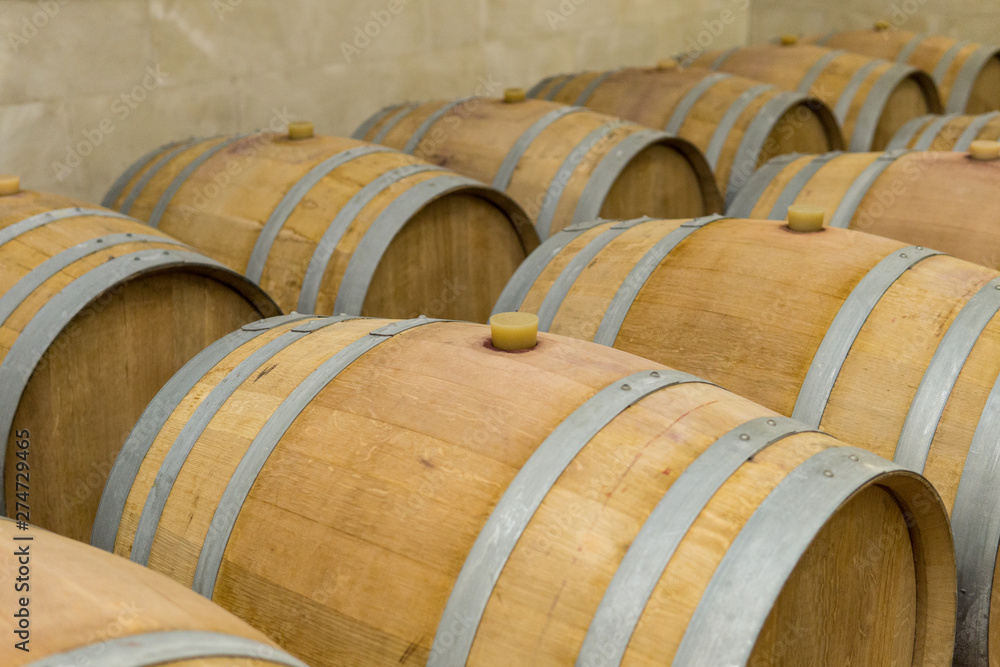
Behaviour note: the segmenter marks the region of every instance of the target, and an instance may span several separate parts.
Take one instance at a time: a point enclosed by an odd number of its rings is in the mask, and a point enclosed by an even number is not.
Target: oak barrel
[[[910,65],[923,71],[933,77],[948,112],[977,114],[1000,109],[1000,47],[959,40],[942,35],[931,35],[901,30],[891,30],[882,23],[877,23],[872,30],[859,30],[828,33],[808,40],[816,44]]]
[[[294,134],[265,133],[191,140],[163,147],[140,159],[118,179],[105,198],[106,205],[138,217],[196,247],[261,285],[285,311],[345,313],[400,317],[431,316],[484,321],[505,282],[539,241],[527,216],[505,193],[403,153],[345,138],[314,135],[308,123],[305,132],[293,125]]]
[[[545,333],[531,349],[505,352],[493,347],[487,326],[422,318],[402,321],[294,316],[267,320],[229,335],[177,374],[154,401],[123,449],[104,495],[92,542],[177,579],[240,616],[313,665],[366,664],[590,664],[622,657],[631,664],[738,664],[784,660],[799,664],[945,664],[951,654],[954,598],[950,536],[940,499],[922,477],[690,376],[620,351]]]
[[[883,150],[901,126],[914,117],[943,111],[939,95],[931,76],[911,66],[896,64],[860,55],[807,44],[780,45],[769,44],[704,53],[693,64],[758,80],[819,98],[833,109],[851,151]]]
[[[359,127],[353,136],[401,149],[504,190],[526,209],[542,239],[572,224],[596,219],[641,215],[676,216],[699,215],[722,210],[722,201],[709,165],[699,150],[686,140],[581,107],[570,107],[542,100],[525,100],[523,91],[512,90],[502,99],[476,97],[457,100],[389,106],[374,114]]]
[[[205,347],[235,327],[280,312],[275,304],[252,282],[167,235],[113,211],[52,194],[23,190],[0,197],[0,431],[6,437],[0,455],[0,495],[6,515],[31,521],[65,536],[87,540],[102,488],[121,445],[146,405],[173,373]],[[28,470],[15,470],[16,453],[28,451]]]
[[[82,543],[27,525],[19,529],[13,520],[0,517],[0,538],[4,545],[0,566],[4,581],[8,586],[0,628],[5,640],[0,647],[0,660],[5,667],[77,667],[106,665],[201,667],[264,667],[268,666],[307,667],[246,623],[166,577]]]
[[[944,251],[966,260],[1000,269],[1000,227],[997,223],[997,211],[1000,206],[1000,160],[975,160],[967,153],[891,151],[886,153],[828,154],[817,156],[786,155],[772,160],[752,176],[726,212],[733,217],[783,220],[790,204],[819,205],[829,212],[828,225],[835,227],[846,227]]]
[[[849,230],[828,228],[812,233],[793,232],[784,223],[711,217],[693,220],[604,222],[550,238],[524,263],[497,304],[497,310],[521,310],[538,314],[540,329],[606,344],[702,376],[746,397],[927,475],[949,507],[958,555],[959,623],[956,664],[979,664],[1000,654],[1000,590],[993,586],[1000,535],[1000,443],[1000,273],[925,248]]]
[[[891,150],[908,148],[918,150],[943,151],[968,151],[972,142],[979,140],[995,141],[1000,140],[1000,110],[987,113],[975,115],[950,114],[921,116],[910,121],[899,130],[887,147]]]
[[[673,61],[667,61],[654,68],[626,68],[610,71],[557,75],[539,82],[528,94],[533,97],[583,106],[665,131],[690,141],[704,153],[715,174],[720,189],[729,199],[759,165],[778,155],[794,152],[821,153],[844,148],[844,140],[831,110],[819,100],[797,92],[782,91],[775,86],[699,67],[682,68]]]

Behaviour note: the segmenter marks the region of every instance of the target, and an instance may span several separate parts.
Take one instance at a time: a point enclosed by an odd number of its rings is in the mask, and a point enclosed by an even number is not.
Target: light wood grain
[[[30,504],[32,522],[78,540],[88,540],[102,489],[121,445],[144,408],[175,371],[206,346],[239,325],[278,313],[277,307],[253,285],[235,275],[228,285],[195,267],[174,266],[167,269],[113,280],[64,327],[37,364],[17,407],[10,434],[5,433],[5,489],[7,508],[15,508],[15,432],[26,429],[30,432]],[[136,221],[97,215],[64,218],[31,230],[0,246],[0,293],[5,292],[47,259],[78,244],[104,235],[125,233],[169,237]],[[175,243],[137,240],[110,246],[73,262],[44,281],[0,325],[0,359],[5,358],[39,310],[64,289],[110,259],[143,250],[193,250]],[[45,193],[27,191],[0,198],[0,228],[49,210],[92,205]]]
[[[614,347],[699,375],[790,416],[802,384],[829,326],[856,285],[880,260],[903,247],[904,243],[849,230],[829,229],[809,234],[793,233],[781,222],[726,220],[709,224],[686,238],[657,266],[630,307]],[[986,284],[1000,276],[997,271],[947,256],[933,256],[918,263],[898,278],[869,313],[839,373],[819,426],[837,437],[890,458],[896,453],[901,430],[925,371],[958,313]],[[957,375],[934,435],[923,472],[935,484],[948,508],[953,506],[974,434],[991,391],[1000,373],[1000,317],[992,318]],[[551,332],[592,340],[604,315],[632,267],[654,244],[679,226],[683,221],[652,221],[623,232],[592,259],[574,283],[555,316]],[[586,244],[615,223],[607,222],[590,229],[566,245],[534,282],[520,310],[536,312],[561,272]],[[861,169],[873,159],[869,154],[843,156]],[[809,161],[807,157],[788,166],[793,173]],[[995,629],[996,606],[989,617]]]
[[[926,150],[933,151],[949,151],[956,150],[956,144],[970,124],[976,121],[979,116],[971,115],[962,115],[947,120],[937,132]],[[986,123],[971,139],[972,141],[979,140],[995,141],[1000,140],[1000,114]],[[939,120],[940,116],[931,115],[925,117],[918,130],[912,135],[903,148],[914,148],[918,142],[922,139],[925,132],[934,121]]]
[[[580,198],[601,160],[615,151],[624,140],[644,128],[633,123],[622,122],[589,150],[579,145],[590,132],[615,121],[614,117],[589,111],[581,111],[564,116],[546,128],[524,151],[506,190],[536,220],[547,195],[560,197],[548,232],[549,236],[571,223]],[[721,210],[721,199],[706,161],[688,141],[665,138],[642,150],[615,175],[610,193],[600,202],[600,217],[631,218],[646,215],[661,217],[697,216]],[[478,98],[453,108],[431,126],[413,151],[417,156],[488,183],[492,181],[520,136],[542,117],[560,108],[558,103],[536,100],[509,103],[489,98]],[[396,122],[380,142],[401,150],[427,118],[446,104],[438,101],[419,105]],[[567,157],[584,149],[586,153],[569,175],[559,171]],[[386,117],[371,127],[365,138],[372,141],[389,121]]]
[[[409,317],[419,315],[485,321],[505,282],[538,241],[524,212],[502,195],[497,199],[483,186],[468,185],[440,196],[425,197],[380,257],[360,312],[367,315]],[[282,134],[264,133],[241,138],[213,155],[186,178],[166,208],[158,227],[194,246],[237,271],[245,272],[262,228],[285,194],[315,166],[339,153],[366,145],[350,139],[322,136],[292,141]],[[401,173],[352,216],[323,273],[316,303],[300,306],[299,297],[309,264],[325,232],[341,211],[366,186],[394,169],[425,164],[422,160],[394,151],[383,151],[353,159],[332,170],[308,191],[282,224],[264,264],[260,283],[285,311],[332,313],[348,265],[359,243],[385,208],[425,181],[447,177],[448,172]],[[164,164],[145,185],[130,213],[147,220],[166,189],[192,161],[224,139],[200,141]],[[128,193],[146,173],[144,168],[134,176],[114,205],[120,207]]]
[[[304,408],[269,456],[236,520],[212,598],[312,664],[422,664],[427,660],[450,590],[479,531],[516,473],[553,429],[597,391],[635,372],[663,367],[623,352],[545,333],[532,351],[502,352],[490,346],[488,327],[463,323],[435,323],[397,334],[348,366]],[[717,438],[746,421],[774,413],[712,385],[697,382],[655,391],[618,415],[583,448],[549,492],[519,540],[493,592],[473,643],[470,664],[572,664],[608,582],[651,510],[684,470]],[[814,634],[837,626],[837,656],[896,656],[907,663],[920,633],[933,648],[912,664],[947,664],[954,624],[946,614],[927,623],[896,621],[902,610],[925,619],[924,603],[954,610],[950,539],[943,507],[925,504],[913,518],[928,540],[918,546],[907,531],[883,529],[903,522],[899,507],[875,487],[867,487],[837,513],[818,538],[819,552],[796,570],[794,593],[775,608],[796,610],[805,598],[825,604],[807,619],[808,631],[791,636],[786,621],[771,622],[762,651],[783,640],[793,655],[812,656],[832,642]],[[268,417],[312,369],[385,320],[352,320],[322,328],[291,344],[235,390],[193,446],[170,493],[154,539],[149,566],[190,585],[206,529],[233,470]],[[810,433],[782,439],[741,467],[701,514],[668,568],[697,571],[681,587],[661,583],[627,651],[629,664],[668,663],[677,646],[663,638],[682,633],[718,562],[757,506],[800,461],[839,442],[826,435]],[[286,324],[264,334],[209,369],[156,435],[130,493],[114,550],[129,556],[137,518],[167,449],[204,396],[254,350],[289,331]],[[849,552],[864,554],[866,541],[885,545],[867,565],[873,582],[840,599],[816,577],[846,582],[854,574]],[[895,614],[864,633],[848,633],[854,621],[837,622],[864,601]],[[929,487],[910,473],[893,473],[879,483],[913,483],[935,498]]]
[[[765,105],[782,93],[778,88],[756,97],[739,116],[727,135],[714,170],[718,187],[725,194],[732,170],[748,175],[758,165],[777,155],[793,152],[817,153],[843,149],[843,138],[831,111],[818,100],[805,100],[793,105],[771,121],[763,138],[763,149],[750,160],[736,163],[738,150],[750,126]],[[665,129],[679,104],[692,89],[713,71],[700,67],[683,68],[624,68],[607,75],[584,103],[588,108],[659,129]],[[740,96],[760,83],[752,80],[734,76],[718,82],[707,89],[685,115],[676,135],[693,142],[701,151],[706,152],[722,118]],[[566,77],[559,77],[540,89],[537,94],[541,98],[555,85],[562,84],[552,100],[572,105],[594,79],[607,73],[590,72],[569,76],[570,82],[563,84]]]
[[[35,527],[25,531],[17,530],[12,520],[0,517],[0,536],[5,546],[0,562],[5,582],[12,586],[20,564],[14,554],[16,547],[27,547],[29,552],[29,591],[20,592],[29,598],[30,634],[27,653],[13,648],[17,623],[13,616],[17,592],[11,589],[0,624],[5,640],[0,647],[0,659],[6,667],[28,665],[49,656],[143,633],[182,631],[212,632],[259,641],[263,650],[277,647],[267,637],[236,617],[166,577],[111,554]],[[202,658],[158,663],[175,667],[261,667],[278,664],[266,659]]]
[[[873,140],[866,150],[883,150],[901,126],[911,119],[929,113],[940,113],[943,109],[933,81],[924,73],[912,74],[895,85],[878,114],[874,126],[859,127],[859,114],[879,78],[893,66],[887,61],[873,67],[851,98],[841,124],[847,142],[857,131],[872,132]],[[727,57],[718,70],[774,84],[786,90],[796,90],[812,66],[831,50],[809,44],[782,46],[770,44],[741,48]],[[855,73],[870,62],[873,58],[851,53],[845,53],[838,56],[823,69],[808,91],[832,108],[836,106]],[[707,67],[721,55],[721,50],[702,54],[693,64]]]
[[[826,39],[824,46],[836,49],[842,49],[880,59],[896,61],[905,46],[918,37],[918,33],[904,30],[854,30],[834,33]],[[972,114],[977,114],[1000,109],[1000,46],[974,75],[972,91],[966,106],[959,110]],[[906,63],[933,75],[943,56],[960,42],[956,39],[942,35],[929,35],[924,37],[911,53]],[[938,84],[942,99],[946,101],[951,98],[957,78],[971,55],[985,45],[977,43],[968,43],[960,48]],[[819,34],[806,38],[806,42],[819,39]]]
[[[850,218],[850,228],[946,252],[963,259],[993,268],[1000,268],[1000,233],[995,212],[1000,204],[1000,161],[979,161],[969,158],[967,153],[947,152],[916,152],[898,156],[871,185]],[[845,154],[832,159],[813,176],[794,199],[794,203],[822,206],[832,215],[851,186],[880,154]],[[753,206],[750,217],[768,217],[788,181],[812,159],[802,158],[785,167],[770,184]]]

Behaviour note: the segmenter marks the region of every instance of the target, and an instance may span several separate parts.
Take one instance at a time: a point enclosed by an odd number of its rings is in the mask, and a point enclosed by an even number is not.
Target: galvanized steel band
[[[631,543],[606,590],[591,621],[576,662],[581,667],[620,664],[634,630],[669,562],[691,527],[715,494],[745,462],[772,444],[793,434],[814,430],[789,418],[774,416],[754,419],[731,430],[715,441],[684,470],[656,505]]]
[[[185,630],[170,630],[117,637],[97,642],[90,645],[43,657],[30,663],[31,667],[68,667],[72,665],[100,665],[104,667],[150,667],[174,662],[210,658],[223,658],[260,660],[288,667],[308,667],[305,663],[283,651],[257,641],[238,636],[205,631]]]
[[[963,306],[946,331],[924,373],[908,411],[897,442],[894,458],[895,463],[917,472],[922,472],[941,418],[960,374],[974,346],[987,326],[1000,309],[1000,278],[996,278],[985,285]]]
[[[837,379],[855,341],[868,318],[882,297],[904,273],[923,260],[941,253],[916,246],[910,246],[893,252],[881,261],[866,274],[847,297],[825,334],[815,354],[799,392],[792,414],[793,418],[819,428],[827,405]]]
[[[46,351],[72,319],[108,288],[133,276],[155,269],[169,266],[186,265],[201,267],[221,275],[238,276],[222,265],[203,256],[191,252],[156,249],[126,254],[104,263],[80,276],[54,296],[36,312],[23,329],[0,364],[0,433],[9,434],[21,397],[34,370]],[[0,507],[6,515],[3,476],[0,475]],[[6,447],[0,450],[0,470],[3,469]]]
[[[204,376],[206,372],[217,365],[228,355],[246,343],[273,328],[313,316],[294,313],[289,315],[270,318],[247,325],[215,342],[200,352],[177,371],[156,395],[144,411],[128,436],[115,461],[101,497],[92,532],[91,545],[113,553],[125,504],[140,468],[156,436],[183,399]]]
[[[601,390],[566,417],[539,446],[510,483],[481,530],[456,580],[442,616],[427,665],[435,667],[465,665],[483,614],[505,565],[529,522],[564,470],[593,438],[622,412],[645,397],[662,389],[679,384],[706,382],[690,375],[671,370],[642,371],[622,379]],[[463,619],[459,627],[453,631],[452,619]]]
[[[194,577],[192,589],[208,598],[212,596],[225,551],[241,510],[261,470],[287,430],[305,407],[341,372],[372,349],[400,333],[418,327],[442,321],[428,318],[419,318],[397,322],[374,330],[369,335],[353,341],[321,364],[296,386],[273,412],[254,438],[240,461],[219,501],[202,545]]]
[[[177,141],[163,145],[152,150],[142,156],[128,167],[114,182],[100,202],[102,206],[109,208],[113,208],[114,204],[121,195],[124,189],[136,174],[146,166],[155,158],[163,152],[171,149],[183,142]]]
[[[313,251],[303,277],[297,304],[297,308],[302,312],[314,312],[317,308],[320,289],[329,264],[337,247],[357,217],[374,199],[388,188],[414,175],[430,172],[445,172],[444,168],[429,164],[420,163],[400,166],[383,173],[367,183],[359,190],[342,206],[324,232]],[[365,234],[372,233],[375,228],[374,221]],[[400,198],[406,197],[418,185],[403,194]],[[392,204],[390,204],[376,220],[377,221]],[[345,279],[339,288],[344,288]]]
[[[221,141],[210,147],[184,167],[174,178],[161,195],[154,207],[147,222],[152,227],[157,227],[172,198],[180,188],[194,172],[198,168],[214,155],[236,141],[245,138],[249,134],[242,134]]]
[[[867,451],[851,447],[832,447],[813,455],[791,471],[761,503],[744,525],[722,558],[691,617],[673,660],[675,665],[747,665],[757,639],[782,589],[811,543],[824,525],[858,489],[886,474],[899,470],[894,465]]]
[[[197,143],[211,140],[193,138],[176,145],[160,155],[136,181],[127,193],[118,209],[125,214],[129,214],[135,202],[145,189],[149,183],[163,167],[175,157]]]
[[[214,386],[196,406],[169,447],[148,491],[136,526],[129,559],[141,565],[147,565],[155,536],[165,507],[177,478],[188,457],[210,422],[222,407],[252,374],[256,373],[275,356],[313,331],[296,331],[294,328],[281,334],[255,350],[228,372],[224,379]],[[342,316],[321,320],[326,327],[349,318]]]
[[[335,169],[361,157],[378,153],[391,152],[391,149],[381,146],[365,145],[346,150],[329,157],[313,167],[288,190],[273,210],[259,232],[244,273],[251,280],[259,283],[271,249],[280,232],[288,218],[310,190]]]
[[[634,266],[617,291],[604,315],[594,338],[594,342],[609,346],[613,346],[623,323],[637,296],[659,264],[686,238],[706,225],[725,218],[719,214],[694,219],[684,223],[658,241]]]
[[[808,163],[791,178],[782,191],[766,217],[772,220],[782,220],[786,218],[789,206],[794,203],[800,192],[819,170],[832,160],[840,156],[843,152],[835,151],[818,156]]]
[[[910,150],[901,150],[899,151],[888,151],[882,154],[859,174],[848,188],[830,219],[828,226],[838,228],[849,228],[858,208],[874,183],[890,165],[903,155],[907,154]]]

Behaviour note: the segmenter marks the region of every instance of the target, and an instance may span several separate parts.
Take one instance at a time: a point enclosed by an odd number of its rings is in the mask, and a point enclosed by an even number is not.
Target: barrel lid
[[[813,232],[822,230],[823,228],[826,212],[823,207],[801,204],[788,206],[787,215],[788,228],[797,232]]]
[[[971,158],[977,160],[986,161],[995,160],[1000,158],[1000,142],[987,140],[976,140],[969,143],[969,153]]]
[[[524,312],[505,312],[492,315],[489,320],[491,331],[493,347],[501,350],[510,351],[532,349],[537,343],[538,325],[539,321],[537,315]]]
[[[21,192],[19,175],[0,174],[0,196],[12,195]]]
[[[518,103],[526,100],[526,91],[522,88],[507,88],[504,92],[503,99],[504,103]]]
[[[311,138],[314,136],[314,127],[312,122],[308,121],[297,121],[288,124],[288,138],[291,140],[299,140]]]

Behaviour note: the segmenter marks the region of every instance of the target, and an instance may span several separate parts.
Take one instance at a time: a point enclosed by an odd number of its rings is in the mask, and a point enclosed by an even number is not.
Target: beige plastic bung
[[[293,122],[288,125],[288,138],[291,140],[298,140],[312,138],[314,135],[314,127],[312,122],[306,121],[296,121],[298,122]]]
[[[876,21],[873,27],[875,31],[879,32],[886,31],[890,29],[891,25],[888,21],[884,20]]]
[[[789,46],[797,44],[799,40],[797,36],[789,34],[785,34],[780,37],[780,44],[784,46]]]
[[[535,314],[523,312],[506,312],[492,315],[489,320],[492,338],[492,346],[498,349],[510,351],[530,349],[536,346],[538,329],[538,318]]]
[[[806,205],[792,205],[788,207],[787,221],[789,229],[798,232],[815,232],[823,229],[824,221],[826,212],[824,208],[816,206]]]
[[[664,59],[657,62],[656,68],[660,70],[670,70],[679,68],[679,63],[674,59],[670,58],[668,59]]]
[[[985,161],[994,160],[1000,158],[1000,142],[996,141],[982,140],[971,141],[969,148],[970,155],[973,159]]]
[[[20,192],[20,180],[19,176],[15,175],[0,174],[0,196],[12,195]]]
[[[526,91],[522,88],[509,88],[504,91],[504,95],[503,99],[505,103],[516,103],[526,101]]]

